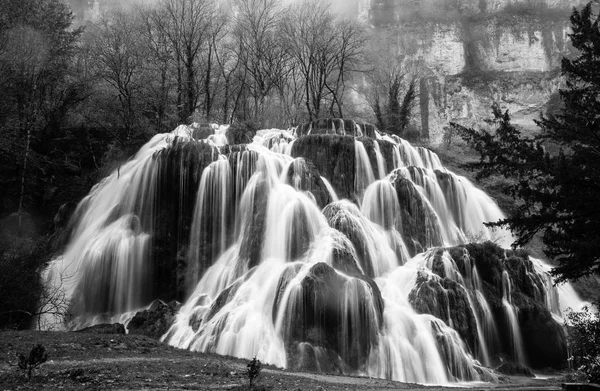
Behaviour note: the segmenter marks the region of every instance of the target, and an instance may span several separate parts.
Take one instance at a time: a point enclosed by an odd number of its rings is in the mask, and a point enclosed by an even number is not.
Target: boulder
[[[312,161],[303,158],[296,158],[290,167],[287,174],[287,179],[288,183],[298,190],[310,192],[314,197],[317,204],[321,209],[331,202],[332,200],[318,170]]]
[[[292,151],[292,157],[303,157],[312,162],[320,173],[331,181],[331,184],[340,198],[355,199],[355,189],[354,185],[355,177],[355,156],[354,137],[344,136],[334,134],[302,136],[293,144]]]
[[[127,328],[130,334],[144,335],[153,338],[158,339],[168,331],[180,306],[178,302],[173,301],[168,303],[159,300],[155,300],[147,310],[137,312],[128,325]]]
[[[490,307],[494,323],[497,327],[500,340],[505,342],[495,346],[488,346],[491,356],[503,356],[510,355],[510,327],[503,300],[502,275],[505,270],[509,274],[511,285],[511,303],[515,307],[527,362],[532,368],[560,368],[564,366],[567,355],[566,334],[563,326],[556,321],[546,305],[546,294],[543,282],[526,252],[518,250],[504,250],[492,242],[478,243],[447,249],[463,276],[467,275],[467,268],[477,268],[481,281],[483,294]],[[469,257],[465,257],[465,249]]]
[[[394,178],[392,183],[396,191],[400,208],[400,216],[397,218],[398,224],[397,230],[402,234],[409,253],[412,256],[428,248],[442,245],[443,241],[439,224],[434,211],[428,203],[424,201],[414,184],[409,180],[398,174]]]
[[[229,127],[226,132],[226,136],[229,144],[231,145],[240,144],[250,144],[255,136],[257,127],[251,124],[245,123],[240,124],[234,124]]]
[[[361,279],[341,275],[330,266],[324,263],[317,263],[311,267],[296,291],[292,292],[285,308],[281,307],[282,303],[278,299],[279,311],[285,311],[283,320],[284,328],[283,335],[289,352],[298,351],[298,345],[309,350],[302,353],[308,369],[315,367],[314,352],[319,352],[320,356],[339,356],[345,368],[356,370],[365,365],[371,348],[375,346],[383,314],[383,302],[380,292],[372,289],[372,285]],[[282,287],[295,272],[290,269],[289,273],[284,273]]]
[[[503,374],[512,376],[516,376],[535,377],[535,376],[530,369],[522,365],[512,362],[506,362],[499,366],[496,371]]]
[[[419,313],[423,313],[430,314],[440,319],[457,332],[470,348],[472,352],[477,352],[478,343],[476,321],[475,316],[469,302],[468,291],[460,284],[448,278],[442,278],[435,275],[428,275],[423,272],[419,272],[416,285],[409,295],[409,300],[413,308]]]

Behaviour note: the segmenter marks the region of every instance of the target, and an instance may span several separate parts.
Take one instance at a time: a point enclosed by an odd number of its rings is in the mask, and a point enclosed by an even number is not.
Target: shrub
[[[568,334],[569,348],[570,354],[569,361],[573,368],[583,373],[587,380],[591,382],[600,382],[600,318],[598,313],[593,311],[590,307],[586,306],[579,312],[571,311],[566,316],[566,323]],[[600,299],[596,303],[596,309],[600,304]]]
[[[260,360],[258,360],[257,360],[256,356],[252,361],[248,362],[247,367],[247,374],[249,381],[249,388],[252,389],[254,383],[260,374],[262,367]]]
[[[48,356],[43,345],[39,344],[31,349],[28,357],[27,357],[21,353],[17,354],[18,360],[18,368],[22,371],[27,373],[27,377],[30,381],[34,373],[34,371],[42,364],[48,360]]]

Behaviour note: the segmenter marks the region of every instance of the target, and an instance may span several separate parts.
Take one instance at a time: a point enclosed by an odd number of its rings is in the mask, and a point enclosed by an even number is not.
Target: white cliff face
[[[359,0],[359,9],[363,10],[362,17],[368,13],[368,21],[374,30],[393,31],[398,36],[399,54],[403,51],[419,65],[421,79],[413,122],[420,127],[421,135],[435,145],[442,142],[444,132],[450,122],[458,122],[470,126],[477,126],[490,117],[492,104],[499,104],[503,110],[509,110],[514,123],[527,128],[536,128],[534,122],[545,109],[550,98],[557,94],[561,84],[559,68],[561,58],[569,52],[569,17],[572,7],[584,4],[583,0],[539,0],[534,3],[523,0],[466,0],[450,3],[443,0],[422,0],[417,3],[407,0]]]
[[[512,72],[519,71],[549,71],[553,63],[552,59],[547,57],[542,44],[542,35],[540,31],[536,31],[531,34],[525,33],[518,34],[504,33],[501,34],[496,47],[486,50],[483,58],[486,68],[491,70]]]
[[[426,47],[423,53],[423,60],[428,67],[446,75],[453,75],[461,73],[465,67],[465,51],[460,31],[455,24],[448,25],[436,24],[433,28],[432,44]]]

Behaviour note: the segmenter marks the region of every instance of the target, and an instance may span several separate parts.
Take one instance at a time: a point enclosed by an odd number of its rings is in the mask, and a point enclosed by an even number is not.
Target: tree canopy
[[[516,208],[510,216],[491,225],[508,226],[517,237],[515,245],[520,246],[529,242],[536,234],[541,233],[547,255],[558,263],[553,272],[559,282],[592,274],[600,274],[600,168],[600,18],[598,14],[599,0],[593,0],[580,10],[574,9],[570,19],[572,24],[571,43],[578,52],[575,58],[563,58],[561,67],[566,86],[559,91],[564,108],[557,114],[543,117],[537,122],[541,132],[534,135],[525,135],[516,127],[511,124],[508,112],[503,112],[497,107],[493,107],[495,132],[467,128],[457,124],[451,125],[481,156],[479,162],[469,164],[470,168],[477,170],[477,178],[500,175],[512,180],[506,191],[516,199]]]

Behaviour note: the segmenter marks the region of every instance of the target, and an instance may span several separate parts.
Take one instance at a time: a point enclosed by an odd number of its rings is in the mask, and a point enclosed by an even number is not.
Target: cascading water
[[[375,176],[366,150],[364,145],[361,141],[355,140],[354,144],[355,150],[355,162],[356,166],[355,185],[355,192],[358,198],[360,199],[369,185],[375,181]]]
[[[512,304],[512,289],[510,277],[507,271],[505,269],[502,273],[502,303],[505,309],[508,321],[511,341],[512,345],[512,355],[519,364],[525,365],[526,361],[524,351],[522,337],[518,321],[517,309]]]
[[[524,283],[519,292],[511,292],[511,278],[502,263],[518,261],[501,252],[494,253],[494,262],[476,261],[480,247],[447,247],[465,243],[469,234],[510,243],[510,234],[490,232],[482,223],[503,217],[493,201],[464,178],[444,170],[437,155],[394,136],[380,135],[371,128],[343,120],[325,122],[323,134],[312,124],[293,132],[272,129],[258,132],[252,145],[227,145],[227,127],[220,127],[206,140],[194,140],[190,128],[178,127],[172,134],[156,135],[133,159],[95,187],[77,209],[75,230],[66,251],[47,270],[48,284],[63,285],[76,317],[70,328],[117,319],[150,303],[153,298],[186,298],[164,340],[176,347],[261,360],[281,367],[361,374],[420,383],[444,383],[457,380],[491,380],[494,376],[479,364],[491,365],[498,355],[509,354],[519,362],[525,362],[525,350],[513,294],[523,301],[538,300],[558,318],[560,314],[556,290],[546,282],[547,273],[537,263],[511,272]],[[500,318],[509,322],[509,352],[503,346]]]

